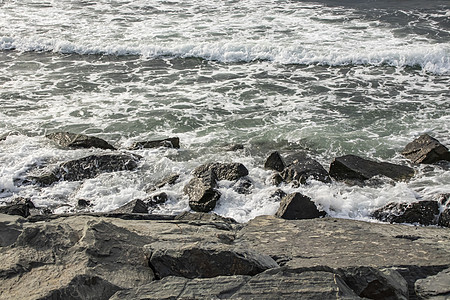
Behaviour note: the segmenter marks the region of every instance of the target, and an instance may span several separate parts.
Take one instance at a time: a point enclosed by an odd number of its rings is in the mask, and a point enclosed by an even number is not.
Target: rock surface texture
[[[140,214],[128,215],[99,214],[92,215],[21,217],[0,214],[0,259],[0,299],[262,299],[432,299],[446,299],[449,293],[448,284],[450,277],[450,228],[416,227],[403,225],[368,223],[359,221],[328,218],[301,220],[287,220],[269,216],[260,216],[243,225],[213,214],[197,213],[185,213],[177,219],[154,215],[151,220]]]
[[[411,160],[413,163],[420,164],[431,164],[443,160],[450,161],[450,153],[447,147],[443,145],[437,140],[427,134],[424,134],[419,137],[410,143],[405,146],[401,153],[407,158]]]
[[[81,134],[76,134],[68,132],[57,132],[46,135],[46,137],[55,142],[59,145],[63,147],[80,148],[93,148],[91,147],[103,149],[115,150],[115,148],[107,142],[102,139],[95,137],[85,135]]]
[[[414,176],[414,170],[410,167],[384,162],[378,162],[369,160],[353,155],[347,155],[335,158],[330,167],[330,175],[337,180],[353,180],[364,181],[375,176],[385,176],[394,180],[407,180]]]

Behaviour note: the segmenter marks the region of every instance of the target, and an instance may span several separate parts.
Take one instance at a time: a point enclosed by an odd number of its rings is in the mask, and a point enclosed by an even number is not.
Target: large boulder
[[[419,137],[410,143],[405,146],[401,153],[407,158],[411,160],[413,163],[420,164],[431,164],[436,162],[442,160],[450,161],[450,153],[448,148],[443,145],[437,140],[427,134],[424,134]]]
[[[75,181],[93,178],[102,173],[106,173],[113,172],[131,170],[137,168],[140,157],[135,155],[121,154],[106,154],[102,155],[91,155],[83,158],[70,161],[63,163],[52,170],[43,172],[44,173],[29,176],[29,180],[35,183],[45,186],[60,180],[71,181]]]
[[[258,253],[248,249],[238,248],[233,248],[227,245],[222,244],[210,245],[200,245],[197,243],[192,244],[174,245],[171,243],[155,243],[146,246],[147,255],[149,258],[149,263],[158,278],[170,276],[179,276],[189,278],[208,278],[227,275],[255,275],[262,272],[267,269],[278,267],[278,264],[269,256]]]
[[[208,172],[202,173],[202,177],[196,177],[192,178],[184,188],[184,192],[189,198],[189,205],[192,210],[199,212],[208,212],[214,209],[217,202],[222,194],[216,189],[217,185],[217,178],[216,173],[211,170]]]
[[[279,208],[275,215],[280,218],[293,220],[294,219],[311,219],[320,217],[325,215],[325,213],[318,210],[314,202],[308,197],[299,193],[293,193],[282,198]]]
[[[280,174],[283,179],[286,183],[294,182],[298,184],[305,184],[308,178],[310,178],[327,183],[331,183],[331,179],[328,173],[319,162],[309,157],[304,153],[297,153],[286,158],[288,159],[286,160],[291,161],[284,169]]]
[[[80,148],[89,148],[93,147],[102,149],[117,150],[111,145],[102,139],[95,137],[89,136],[82,134],[78,134],[67,132],[57,132],[46,135],[46,137],[57,143],[59,145],[63,147]]]
[[[136,150],[146,148],[161,148],[159,147],[174,148],[179,149],[180,147],[180,141],[178,137],[173,137],[165,139],[149,141],[137,142],[133,143],[129,148],[129,150]]]
[[[372,217],[385,222],[398,223],[416,223],[424,225],[433,225],[437,224],[440,210],[439,209],[439,202],[432,200],[426,200],[413,203],[389,203],[383,207],[377,210],[372,213]]]
[[[410,167],[384,162],[378,162],[369,160],[353,155],[345,155],[334,159],[330,166],[329,174],[334,178],[338,180],[351,180],[364,181],[373,177],[382,175],[390,178],[394,180],[407,180],[414,176],[414,170]]]

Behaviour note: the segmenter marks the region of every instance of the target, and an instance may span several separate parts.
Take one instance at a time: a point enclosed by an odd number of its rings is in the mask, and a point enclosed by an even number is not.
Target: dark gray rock
[[[248,178],[244,178],[241,178],[236,182],[232,185],[233,190],[240,194],[251,194],[252,192],[253,186],[253,182]]]
[[[372,217],[385,222],[398,223],[417,223],[423,225],[436,225],[438,221],[439,209],[439,205],[438,201],[428,200],[411,203],[389,203],[385,206],[379,209],[372,213]]]
[[[114,147],[102,139],[95,137],[85,135],[81,134],[76,134],[68,132],[57,132],[46,135],[46,137],[55,142],[59,145],[63,147],[80,148],[91,148],[93,147],[103,149],[116,150]]]
[[[229,151],[234,151],[232,152],[236,151],[245,149],[244,148],[244,145],[242,144],[231,144],[233,145],[229,145],[226,150]]]
[[[70,282],[65,285],[58,288],[50,291],[40,299],[44,300],[57,299],[70,299],[103,300],[107,300],[121,288],[97,276],[83,275],[75,275]]]
[[[443,194],[438,197],[441,198],[437,201],[442,205],[442,211],[440,215],[439,216],[438,225],[441,226],[446,227],[450,227],[450,193],[448,194]]]
[[[81,208],[83,208],[91,206],[91,204],[89,200],[83,199],[79,199],[77,202],[77,206]]]
[[[4,206],[0,206],[0,213],[5,214],[12,215],[16,215],[21,216],[25,218],[29,216],[30,214],[28,205],[24,204],[11,204]]]
[[[167,277],[160,280],[145,285],[137,289],[117,292],[110,300],[129,299],[224,299],[265,299],[270,300],[287,299],[291,299],[295,300],[300,299],[322,299],[327,300],[336,299],[361,299],[350,289],[345,284],[338,275],[328,271],[310,270],[289,270],[283,269],[275,269],[266,271],[253,277],[241,275],[229,276],[220,276],[213,278],[204,278],[188,279],[180,277]]]
[[[390,268],[374,268],[365,266],[363,267],[357,267],[341,269],[341,277],[344,281],[358,296],[369,299],[392,300],[396,300],[401,299],[405,300],[409,299],[408,285],[405,279],[401,275],[401,274],[394,269]]]
[[[407,158],[411,160],[413,163],[420,164],[431,164],[443,160],[450,161],[450,153],[447,147],[443,145],[437,140],[427,134],[424,134],[419,137],[410,143],[405,146],[401,153]]]
[[[216,173],[209,169],[209,173],[205,172],[201,173],[202,177],[196,177],[192,178],[184,188],[184,192],[189,198],[189,205],[192,210],[199,212],[208,212],[214,209],[217,201],[218,201],[221,195],[217,189],[216,191],[217,182],[217,178]]]
[[[160,181],[156,183],[153,187],[148,188],[146,191],[147,193],[152,192],[163,187],[167,185],[172,185],[176,183],[180,176],[179,174],[172,174],[164,178]]]
[[[327,183],[331,183],[331,179],[328,173],[319,162],[309,157],[303,153],[297,153],[287,158],[291,163],[287,166],[283,170],[280,175],[286,183],[294,182],[298,184],[305,184],[308,178],[310,178]]]
[[[265,162],[264,167],[266,169],[274,170],[280,172],[284,170],[285,166],[285,164],[280,154],[276,151],[274,152],[272,152],[268,157]]]
[[[193,171],[193,175],[199,178],[201,178],[205,176],[209,176],[209,172],[214,172],[218,180],[225,180],[234,181],[248,175],[248,170],[243,164],[239,163],[208,163],[198,167]]]
[[[164,192],[160,192],[162,193],[157,193],[146,199],[147,202],[149,206],[154,206],[156,205],[165,203],[168,199],[168,195]]]
[[[305,196],[300,193],[293,193],[282,198],[281,200],[280,207],[275,215],[280,218],[293,220],[294,219],[309,219],[321,217],[325,215],[325,213],[318,210],[315,204],[309,197]]]
[[[218,276],[245,275],[255,275],[262,272],[267,269],[278,267],[278,264],[269,256],[260,254],[248,249],[231,248],[230,246],[218,244],[214,245],[209,244],[205,245],[200,245],[197,243],[192,244],[174,245],[170,243],[166,243],[160,244],[155,243],[146,246],[147,256],[150,257],[149,263],[158,278],[170,276],[179,276],[189,278],[209,278]]]
[[[420,299],[446,300],[450,299],[450,269],[446,269],[437,274],[433,276],[425,277],[427,278],[417,280],[415,284],[415,290]]]
[[[180,141],[178,137],[174,137],[170,138],[151,141],[137,142],[133,144],[133,145],[129,147],[129,150],[136,150],[146,148],[161,148],[159,147],[174,148],[179,149],[180,147]]]
[[[382,175],[390,178],[394,180],[407,180],[414,176],[414,170],[410,167],[384,162],[377,162],[369,160],[353,155],[346,155],[344,156],[335,158],[330,167],[330,175],[337,180],[355,180],[364,181],[373,177]]]
[[[93,178],[103,173],[131,170],[137,168],[140,157],[135,155],[119,154],[109,155],[108,153],[103,155],[93,155],[63,163],[59,166],[51,170],[46,171],[41,174],[31,175],[28,178],[31,182],[46,186],[60,180],[75,181]]]
[[[148,205],[143,201],[139,199],[135,199],[122,206],[110,212],[113,213],[144,213],[148,213]]]

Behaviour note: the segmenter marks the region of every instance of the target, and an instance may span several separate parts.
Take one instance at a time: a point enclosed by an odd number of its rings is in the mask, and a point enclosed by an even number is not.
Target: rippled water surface
[[[263,162],[270,151],[306,151],[327,168],[335,156],[354,154],[372,159],[404,164],[409,163],[398,154],[406,144],[422,133],[429,133],[445,145],[450,146],[450,6],[447,1],[409,2],[375,1],[256,1],[54,1],[4,1],[0,2],[0,133],[18,132],[0,143],[0,202],[8,202],[17,197],[28,197],[37,205],[58,207],[57,212],[71,211],[79,198],[91,200],[95,211],[109,211],[133,199],[147,197],[146,188],[169,174],[178,173],[182,175],[175,186],[162,189],[169,195],[169,201],[154,211],[160,213],[176,213],[189,209],[187,197],[181,192],[194,167],[209,161],[242,162],[248,167],[254,187],[251,195],[238,195],[228,182],[220,182],[221,198],[215,212],[244,221],[260,214],[273,214],[280,204],[269,196],[277,189],[270,184],[271,172],[263,169]],[[45,134],[62,130],[98,136],[110,142],[123,151],[134,142],[176,136],[180,137],[182,149],[150,149],[133,151],[144,157],[137,171],[111,173],[81,182],[61,182],[45,188],[14,185],[14,180],[23,177],[30,166],[53,164],[103,151],[61,149],[45,138]],[[357,187],[335,182],[331,184],[315,182],[299,187],[281,186],[287,192],[299,191],[307,195],[334,217],[367,219],[371,211],[391,201],[411,202],[450,192],[450,171],[445,167],[416,167],[417,174],[412,181],[371,187]],[[233,143],[244,144],[245,149],[234,152],[225,151]]]

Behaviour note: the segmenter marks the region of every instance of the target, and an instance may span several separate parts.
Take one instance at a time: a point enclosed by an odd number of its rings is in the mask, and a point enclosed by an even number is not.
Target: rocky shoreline
[[[211,213],[184,213],[176,217],[141,214],[111,214],[37,216],[26,218],[0,214],[0,255],[2,262],[0,273],[0,299],[306,299],[448,299],[450,292],[450,229],[444,228],[372,223],[326,217],[302,220],[288,220],[271,216],[260,216],[243,225]]]
[[[155,194],[146,199],[134,199],[119,209],[106,213],[83,213],[83,207],[89,206],[89,200],[78,201],[79,212],[71,215],[58,215],[37,207],[29,199],[18,199],[13,203],[0,207],[0,256],[3,262],[0,272],[0,299],[284,299],[450,299],[450,194],[443,194],[434,200],[425,200],[410,204],[390,203],[371,214],[375,219],[392,223],[411,223],[417,226],[373,223],[332,218],[318,208],[310,198],[299,193],[287,194],[280,188],[273,196],[279,199],[280,207],[275,216],[260,216],[244,224],[210,213],[222,196],[216,187],[219,180],[234,181],[233,188],[240,193],[252,193],[252,181],[244,164],[215,162],[197,166],[184,189],[192,211],[176,216],[148,214],[149,207],[166,202],[167,194],[157,192],[160,188],[174,184],[180,176],[175,173],[148,189]],[[274,151],[268,155],[264,167],[273,171],[272,184],[308,185],[310,178],[327,183],[337,180],[359,185],[377,184],[377,178],[383,177],[395,181],[403,181],[415,175],[414,169],[409,166],[373,161],[352,155],[334,158],[328,171],[305,153],[283,155]],[[57,181],[83,180],[104,173],[137,169],[140,156],[130,153],[115,154],[116,149],[105,141],[96,138],[68,133],[58,133],[47,136],[63,148],[96,147],[114,152],[105,154],[93,155],[48,168],[39,174],[31,172],[17,184],[35,184],[45,187]],[[402,153],[415,164],[450,161],[448,149],[430,136],[424,135],[406,146]],[[129,149],[151,147],[180,147],[178,138],[136,143]],[[416,225],[435,225],[426,227]]]

